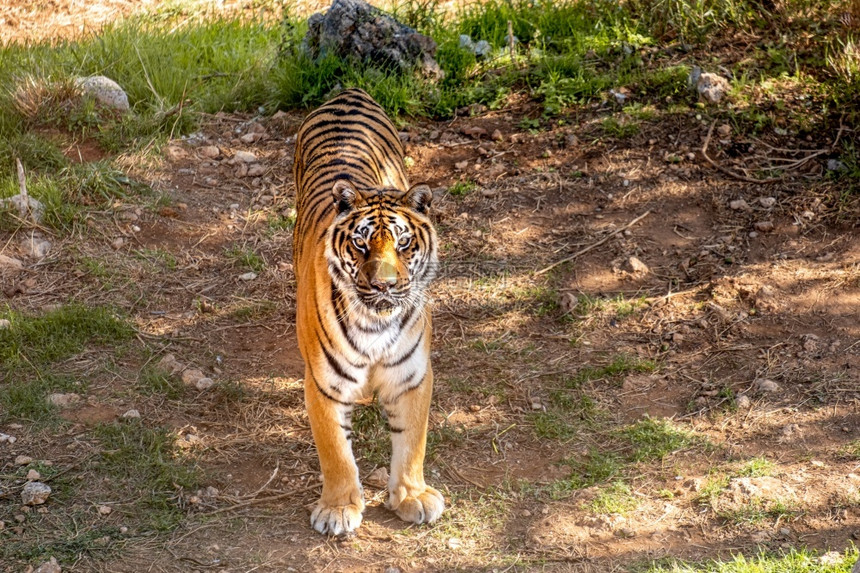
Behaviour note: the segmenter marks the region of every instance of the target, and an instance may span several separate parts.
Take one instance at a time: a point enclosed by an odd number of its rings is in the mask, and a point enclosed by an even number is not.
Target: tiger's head
[[[372,313],[378,315],[388,315],[398,308],[415,306],[421,303],[427,286],[434,277],[437,263],[437,240],[428,213],[433,194],[427,185],[416,185],[405,191],[387,188],[360,190],[347,180],[338,180],[333,187],[332,195],[337,214],[327,237],[326,256],[330,273],[339,289]]]

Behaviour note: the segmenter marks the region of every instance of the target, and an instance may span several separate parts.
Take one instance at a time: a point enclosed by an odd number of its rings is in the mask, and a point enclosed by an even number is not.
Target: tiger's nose
[[[386,262],[377,260],[369,262],[365,270],[367,275],[370,286],[375,290],[379,292],[386,292],[397,283],[397,272],[394,266]]]
[[[392,287],[396,284],[396,277],[378,278],[378,277],[371,280],[371,286],[376,290],[380,292],[386,292]]]

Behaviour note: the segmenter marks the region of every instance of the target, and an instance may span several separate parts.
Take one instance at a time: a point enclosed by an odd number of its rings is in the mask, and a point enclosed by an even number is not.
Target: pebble
[[[369,486],[381,489],[387,487],[389,482],[389,473],[387,468],[383,466],[375,469],[368,476],[365,481]]]
[[[125,243],[124,239],[120,237],[115,239],[111,242],[111,246],[114,250],[118,250],[123,247]]]
[[[202,158],[215,159],[219,157],[221,153],[219,147],[212,145],[207,145],[199,148],[198,153]]]
[[[239,150],[234,153],[233,160],[236,161],[246,163],[253,163],[257,162],[257,157],[253,153],[245,151]]]
[[[139,419],[142,417],[141,416],[140,412],[136,409],[129,409],[129,410],[123,413],[121,417],[124,419]]]
[[[38,481],[41,479],[41,475],[38,471],[34,469],[30,469],[26,475],[26,479],[29,481]]]
[[[727,137],[731,135],[732,130],[730,124],[722,124],[717,127],[717,132],[719,136],[723,137]]]
[[[53,246],[51,242],[36,235],[32,235],[28,237],[25,237],[22,243],[23,250],[27,256],[38,259],[44,258],[50,251]]]
[[[126,93],[118,83],[108,77],[101,75],[81,77],[75,78],[75,85],[82,91],[103,105],[121,112],[127,112],[130,108],[128,97]]]
[[[768,232],[773,231],[774,227],[774,223],[770,221],[759,221],[754,224],[755,229],[760,232]]]
[[[22,269],[24,264],[19,260],[15,258],[0,254],[0,268],[7,267],[5,268]]]
[[[52,491],[50,486],[38,481],[35,481],[26,483],[21,493],[22,503],[26,506],[40,505],[46,502]]]
[[[97,509],[99,514],[104,516],[108,515],[112,513],[112,509],[110,506],[104,505],[100,505]]]
[[[200,391],[204,391],[212,387],[215,383],[213,379],[206,377],[198,379],[194,386]]]
[[[165,150],[164,154],[167,159],[171,161],[178,161],[187,158],[187,152],[183,148],[176,145],[168,145]]]
[[[772,380],[768,379],[761,379],[756,382],[756,385],[759,390],[763,392],[770,393],[776,392],[780,390],[780,386]]]
[[[254,143],[258,141],[264,137],[264,133],[257,132],[248,133],[243,135],[239,138],[241,142],[248,144]]]
[[[23,466],[28,465],[34,461],[32,457],[24,455],[18,455],[13,462],[17,466]]]
[[[199,369],[194,368],[190,368],[183,371],[181,376],[182,382],[188,385],[196,385],[196,383],[205,377],[204,373]]]
[[[59,408],[68,408],[75,405],[81,401],[81,396],[73,393],[53,393],[47,396],[46,401],[50,404]]]
[[[646,274],[650,272],[650,268],[643,262],[637,257],[632,256],[627,259],[626,264],[627,268],[624,269],[635,274]]]
[[[758,201],[761,206],[765,208],[769,208],[773,207],[776,203],[776,198],[772,197],[758,197]]]
[[[458,170],[465,170],[468,165],[468,160],[464,160],[454,164],[454,167]]]
[[[168,353],[160,361],[158,365],[163,370],[172,375],[184,369],[184,367],[176,358],[172,353]]]
[[[249,272],[238,276],[239,280],[246,281],[250,281],[254,280],[258,277],[257,273],[253,272]]]
[[[750,408],[752,404],[751,399],[747,396],[742,394],[737,396],[736,401],[736,405],[738,409],[746,409]]]
[[[62,569],[55,557],[52,556],[48,562],[44,562],[37,567],[32,573],[62,573]]]
[[[136,233],[140,232],[142,228],[137,225],[132,225],[131,228],[132,231]]]
[[[491,137],[494,141],[501,142],[505,139],[503,135],[499,129],[495,129],[492,133]]]
[[[748,210],[750,207],[744,199],[737,199],[729,202],[729,207],[733,210]]]
[[[462,540],[458,538],[454,537],[448,539],[447,546],[448,544],[449,549],[458,549],[462,547]]]
[[[17,440],[18,439],[14,436],[2,433],[0,433],[0,443],[8,442],[10,444],[14,444]]]
[[[11,325],[11,321],[7,319],[0,319],[0,330],[10,329]]]
[[[253,163],[248,166],[247,177],[257,177],[263,175],[266,171],[266,167],[259,163]]]

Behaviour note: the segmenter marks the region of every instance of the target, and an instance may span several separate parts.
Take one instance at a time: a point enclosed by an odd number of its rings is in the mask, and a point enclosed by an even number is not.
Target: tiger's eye
[[[398,243],[398,247],[402,249],[406,248],[407,247],[411,244],[412,238],[413,237],[406,235],[404,235],[399,238]]]
[[[353,245],[358,249],[364,252],[366,245],[365,241],[361,238],[354,238],[352,241]]]

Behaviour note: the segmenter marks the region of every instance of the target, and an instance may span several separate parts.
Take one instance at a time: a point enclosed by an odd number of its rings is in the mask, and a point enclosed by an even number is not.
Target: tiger
[[[357,400],[375,395],[384,410],[391,437],[392,449],[386,506],[402,519],[416,524],[436,522],[446,507],[442,493],[426,484],[423,469],[433,378],[430,360],[431,316],[427,290],[437,268],[438,239],[429,214],[433,195],[426,183],[410,186],[404,169],[404,152],[398,133],[380,105],[361,89],[346,89],[308,115],[297,132],[293,169],[297,214],[293,240],[294,268],[297,286],[296,326],[299,348],[305,364],[304,396],[323,480],[321,497],[310,514],[311,527],[319,533],[335,536],[350,534],[360,526],[365,505],[363,490],[352,449],[352,410]]]

